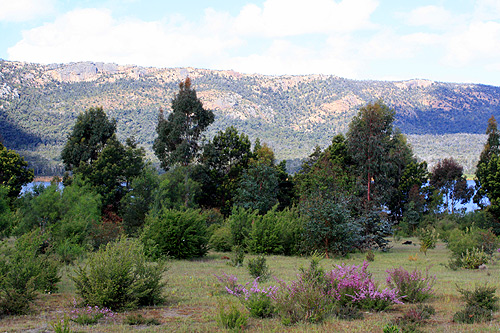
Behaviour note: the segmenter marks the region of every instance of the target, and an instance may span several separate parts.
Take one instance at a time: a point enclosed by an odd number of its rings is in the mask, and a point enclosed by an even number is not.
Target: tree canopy
[[[213,112],[205,109],[196,94],[195,90],[191,88],[191,80],[187,77],[179,86],[179,91],[172,100],[172,111],[165,120],[164,110],[160,110],[156,131],[159,136],[154,140],[153,149],[163,168],[167,170],[175,164],[178,163],[186,165],[197,155],[199,148],[198,141],[202,133],[215,119]]]

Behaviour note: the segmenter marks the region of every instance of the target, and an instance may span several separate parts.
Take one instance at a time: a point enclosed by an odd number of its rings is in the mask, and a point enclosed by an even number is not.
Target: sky
[[[84,61],[105,62],[163,68],[186,67],[236,71],[250,74],[287,75],[324,74],[362,80],[395,80],[426,79],[445,82],[476,83],[500,86],[500,0],[209,0],[0,0],[0,59],[48,64]]]

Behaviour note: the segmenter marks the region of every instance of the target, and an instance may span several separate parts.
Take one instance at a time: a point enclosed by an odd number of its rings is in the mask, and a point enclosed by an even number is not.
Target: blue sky
[[[100,0],[0,0],[0,59],[41,63],[62,63],[80,61],[97,61],[160,67],[193,67],[275,75],[288,74],[331,74],[352,79],[400,80],[421,78],[438,81],[483,83],[500,86],[500,0],[417,0],[413,1],[399,0],[196,0]]]

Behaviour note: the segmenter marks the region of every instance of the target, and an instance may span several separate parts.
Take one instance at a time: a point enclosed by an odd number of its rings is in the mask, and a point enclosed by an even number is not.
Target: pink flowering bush
[[[343,306],[351,304],[364,309],[380,311],[384,310],[393,304],[402,304],[401,297],[396,289],[391,289],[387,288],[380,290],[371,278],[371,274],[367,270],[368,262],[364,261],[363,265],[357,266],[338,265],[330,272],[326,273],[325,277],[329,282],[328,295],[333,299],[339,302],[340,306]]]
[[[429,268],[426,269],[425,273],[415,269],[411,273],[400,267],[391,270],[387,270],[388,275],[386,279],[386,282],[389,287],[395,289],[404,298],[405,302],[414,303],[422,302],[432,296],[434,292],[433,287],[436,281],[436,276],[428,273]]]
[[[256,278],[253,282],[251,287],[247,288],[250,283],[243,285],[237,283],[237,277],[233,275],[228,275],[224,273],[220,276],[214,275],[224,286],[226,291],[231,295],[238,297],[246,308],[248,309],[252,317],[261,318],[271,317],[274,313],[274,305],[272,304],[273,296],[279,287],[273,286],[266,288],[260,288],[258,282],[259,278]]]
[[[238,297],[251,313],[261,306],[264,300],[268,303],[269,299],[273,301],[273,309],[281,318],[282,323],[287,325],[296,323],[300,321],[315,322],[320,322],[336,308],[366,309],[379,311],[384,310],[393,304],[402,304],[401,299],[396,289],[387,289],[380,290],[371,278],[371,274],[367,271],[368,263],[358,266],[337,265],[331,272],[325,273],[318,263],[314,257],[308,269],[302,269],[295,280],[288,283],[276,278],[277,286],[271,286],[265,289],[261,289],[258,284],[258,278],[254,280],[251,287],[237,283],[237,278],[233,275],[215,276],[224,285],[227,292]],[[263,317],[259,309],[259,316]]]

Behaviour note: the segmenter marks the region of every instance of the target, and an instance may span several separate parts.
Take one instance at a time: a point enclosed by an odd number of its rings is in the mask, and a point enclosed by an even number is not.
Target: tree
[[[356,179],[352,174],[353,161],[349,152],[345,137],[340,134],[334,137],[330,146],[317,156],[312,155],[316,161],[312,163],[307,163],[306,173],[301,173],[297,180],[297,185],[300,196],[299,206],[302,212],[307,218],[304,224],[305,243],[309,250],[317,250],[324,251],[326,256],[330,253],[345,255],[362,244],[361,228],[356,220],[352,218],[352,209]]]
[[[245,134],[239,134],[236,128],[232,126],[223,131],[219,131],[208,144],[204,146],[201,161],[206,180],[202,181],[202,196],[199,201],[203,206],[219,208],[225,215],[229,214],[232,208],[239,180],[244,170],[248,168],[250,159],[253,155],[250,141]]]
[[[185,81],[180,83],[178,92],[172,101],[172,110],[166,120],[162,109],[160,112],[156,130],[158,137],[154,140],[153,149],[160,162],[162,167],[167,170],[172,166],[177,163],[188,165],[192,159],[196,156],[199,149],[198,141],[202,132],[214,121],[214,115],[212,111],[204,109],[202,103],[198,98],[194,89],[191,89],[191,81],[186,77]]]
[[[23,185],[33,181],[34,177],[34,173],[32,169],[28,168],[28,164],[24,159],[24,158],[12,150],[7,149],[1,142],[0,145],[0,185],[3,185],[7,190],[11,205],[13,200],[19,196]]]
[[[444,195],[446,207],[450,210],[453,215],[454,209],[459,202],[464,203],[468,202],[472,196],[472,190],[468,187],[466,179],[463,173],[463,167],[451,157],[438,162],[431,170],[430,185],[441,191],[442,195]]]
[[[487,180],[489,176],[488,165],[494,156],[498,156],[500,149],[500,132],[498,131],[497,122],[494,116],[490,116],[486,132],[488,136],[487,140],[481,153],[477,165],[475,182],[477,191],[474,197],[474,202],[480,206],[483,206],[482,199],[486,196],[490,196],[491,187]]]
[[[108,140],[113,136],[116,131],[116,119],[109,119],[101,107],[96,108],[91,108],[84,112],[78,115],[77,120],[72,131],[69,135],[66,143],[62,151],[61,156],[64,164],[67,171],[74,171],[81,166],[85,166],[92,165],[98,158],[100,153],[104,148]]]
[[[133,137],[127,139],[124,146],[116,137],[116,123],[115,119],[109,120],[102,108],[91,108],[78,116],[74,127],[62,151],[61,155],[67,171],[73,171],[74,175],[79,175],[95,189],[102,197],[103,204],[102,209],[117,213],[120,201],[130,188],[130,183],[132,179],[140,174],[144,166],[144,148],[138,147]],[[70,183],[66,177],[65,186]]]
[[[392,126],[394,119],[395,111],[384,104],[380,101],[368,104],[360,109],[358,113],[351,121],[347,135],[347,146],[355,164],[357,173],[365,186],[366,199],[365,204],[366,209],[371,209],[370,205],[373,198],[384,194],[388,188],[388,182],[386,176],[392,166],[389,151],[392,146],[391,139],[393,132]]]
[[[79,166],[78,171],[86,181],[90,183],[102,197],[103,201],[103,208],[112,207],[112,211],[116,212],[119,208],[119,204],[121,200],[130,189],[130,184],[133,178],[137,177],[141,172],[144,167],[144,162],[143,158],[145,153],[143,148],[138,148],[133,138],[127,140],[127,145],[125,146],[118,141],[114,134],[107,142],[95,161],[90,165],[87,164]]]

